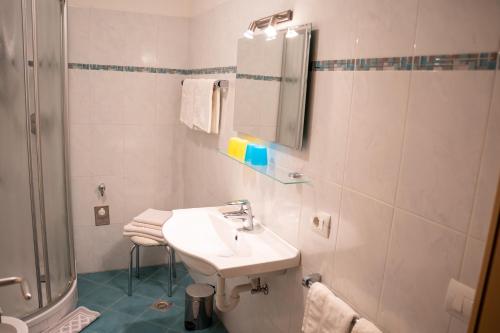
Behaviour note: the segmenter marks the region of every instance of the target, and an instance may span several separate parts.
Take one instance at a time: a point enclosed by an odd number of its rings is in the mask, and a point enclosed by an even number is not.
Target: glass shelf
[[[274,165],[262,166],[256,166],[246,162],[240,160],[235,158],[224,151],[220,150],[219,149],[219,153],[231,159],[252,169],[277,181],[283,184],[295,184],[308,183],[310,180],[306,177],[300,173],[294,172],[280,168]],[[294,174],[299,176],[293,177]]]

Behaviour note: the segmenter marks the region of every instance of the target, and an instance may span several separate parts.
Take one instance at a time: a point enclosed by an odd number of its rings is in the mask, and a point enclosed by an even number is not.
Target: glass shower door
[[[35,94],[38,103],[39,123],[38,165],[42,191],[41,201],[43,205],[43,214],[42,221],[46,239],[46,259],[48,263],[46,275],[46,283],[49,287],[47,291],[47,297],[49,302],[58,298],[67,290],[72,280],[72,268],[70,248],[66,183],[64,116],[64,72],[65,65],[63,53],[63,8],[60,0],[34,0],[35,6],[34,24],[36,61]]]
[[[22,2],[17,0],[2,0],[0,11],[0,278],[12,276],[19,276],[27,279],[34,297],[29,301],[24,300],[17,285],[0,288],[0,306],[6,314],[17,316],[23,316],[38,309],[39,303],[36,272],[37,260],[33,227],[35,226],[34,210],[32,197],[33,193],[30,182],[29,133],[27,122],[28,116],[25,77],[25,70],[23,36],[23,13]]]

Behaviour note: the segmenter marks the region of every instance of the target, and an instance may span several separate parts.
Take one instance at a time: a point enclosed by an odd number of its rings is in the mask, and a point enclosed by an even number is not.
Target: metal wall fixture
[[[229,81],[227,80],[216,80],[214,83],[214,87],[224,88],[228,88],[229,86]],[[181,83],[182,86],[184,84],[184,80],[182,80]]]
[[[266,35],[268,40],[276,39],[277,34],[276,25],[293,20],[293,10],[286,10],[251,22],[246,32],[243,34],[245,38],[252,39],[254,38],[254,34],[257,29],[263,30]],[[286,35],[287,38],[291,38],[296,36],[298,34],[292,29],[294,28],[289,28]]]

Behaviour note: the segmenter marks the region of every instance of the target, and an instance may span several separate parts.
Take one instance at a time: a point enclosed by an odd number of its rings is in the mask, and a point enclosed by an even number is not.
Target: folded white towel
[[[315,283],[311,286],[306,299],[305,310],[302,327],[302,332],[307,333],[345,333],[349,331],[353,319],[357,314],[353,309],[333,294],[327,287],[320,283]]]
[[[128,224],[131,224],[133,226],[137,227],[148,228],[155,230],[160,230],[161,232],[162,226],[159,226],[151,224],[144,223],[140,222],[133,221]]]
[[[134,221],[157,226],[161,226],[171,217],[172,213],[171,211],[167,211],[157,210],[149,208],[134,218]]]
[[[130,223],[124,226],[124,232],[129,232],[140,233],[140,234],[152,236],[160,239],[164,239],[162,231],[157,229],[144,227],[140,227],[136,226],[131,223]]]
[[[164,238],[160,238],[149,235],[144,234],[136,232],[130,232],[124,231],[123,234],[123,236],[130,237],[137,236],[150,239],[166,244],[166,240]]]
[[[356,323],[353,328],[352,333],[382,333],[374,324],[367,320],[363,318],[360,318]]]
[[[193,126],[194,114],[194,106],[195,84],[195,80],[191,79],[185,79],[182,85],[181,106],[180,117],[180,121],[185,124],[188,128],[192,129],[194,125]]]
[[[211,79],[195,79],[194,82],[194,93],[193,116],[193,124],[196,128],[201,130],[207,133],[211,133],[212,128],[213,106],[213,98],[214,86],[215,80]]]

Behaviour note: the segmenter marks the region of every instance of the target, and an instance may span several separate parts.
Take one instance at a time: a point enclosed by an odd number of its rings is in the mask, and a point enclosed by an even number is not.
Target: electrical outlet
[[[475,289],[472,288],[454,279],[451,279],[448,288],[445,300],[446,308],[447,312],[456,318],[464,322],[468,322],[471,315],[473,302],[475,297]]]
[[[318,234],[326,238],[330,238],[329,237],[331,225],[331,216],[326,213],[320,212],[311,218],[311,228]]]

